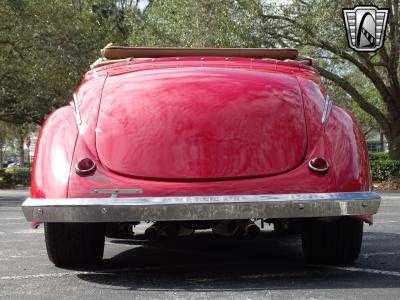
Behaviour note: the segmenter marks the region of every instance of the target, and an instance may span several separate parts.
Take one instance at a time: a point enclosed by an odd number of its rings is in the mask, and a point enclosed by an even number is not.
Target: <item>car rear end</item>
[[[333,106],[313,69],[303,67],[301,63],[275,60],[256,60],[251,58],[192,57],[183,59],[170,58],[107,66],[90,72],[86,82],[77,90],[74,109],[76,125],[79,130],[71,159],[66,197],[52,197],[51,193],[27,199],[22,206],[28,221],[45,222],[50,259],[58,266],[96,262],[102,254],[101,245],[105,235],[129,235],[129,227],[145,220],[153,223],[147,231],[147,237],[189,235],[197,229],[211,228],[215,234],[236,236],[257,233],[256,219],[277,224],[299,224],[298,230],[303,231],[303,248],[309,261],[343,263],[352,262],[358,255],[362,234],[362,222],[358,219],[377,213],[380,197],[369,190],[368,166],[352,166],[356,173],[349,187],[338,188],[338,172],[347,161],[336,161],[339,156],[331,153],[335,140],[326,131],[330,113],[334,126],[357,126],[352,119],[340,118],[341,109]],[[68,258],[62,250],[69,238],[80,240],[84,247]],[[100,97],[94,97],[89,84],[91,77],[103,77]],[[67,238],[63,241],[56,237],[61,233]],[[357,144],[348,147],[363,147]],[[362,148],[359,153],[362,162]]]

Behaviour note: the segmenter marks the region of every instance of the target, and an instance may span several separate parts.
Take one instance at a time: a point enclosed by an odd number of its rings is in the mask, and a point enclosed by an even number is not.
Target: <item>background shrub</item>
[[[396,160],[392,160],[386,159],[388,160],[371,160],[371,168],[373,180],[383,181],[388,180],[393,180],[400,179],[400,161]]]
[[[2,184],[6,184],[6,176],[4,170],[5,169],[0,169],[0,187]]]
[[[389,160],[388,153],[382,152],[371,152],[373,153],[369,153],[369,158],[371,162],[374,161],[378,161]]]
[[[31,168],[7,168],[0,170],[0,184],[11,185],[9,186],[21,185],[28,186],[30,185],[31,173]]]

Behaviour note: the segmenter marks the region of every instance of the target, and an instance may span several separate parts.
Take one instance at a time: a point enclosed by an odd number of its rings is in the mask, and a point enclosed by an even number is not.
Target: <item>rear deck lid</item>
[[[273,175],[287,171],[295,167],[302,161],[306,151],[306,129],[302,101],[298,84],[295,78],[288,74],[223,68],[210,68],[206,67],[140,71],[108,77],[103,93],[96,133],[96,147],[101,162],[109,169],[126,176],[163,180],[209,180],[243,178]]]

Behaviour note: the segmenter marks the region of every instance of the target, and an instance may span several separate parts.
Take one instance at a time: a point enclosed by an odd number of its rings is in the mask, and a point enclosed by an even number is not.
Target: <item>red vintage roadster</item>
[[[371,190],[371,179],[363,134],[351,113],[332,103],[311,59],[300,57],[295,49],[210,49],[134,48],[109,46],[102,50],[102,56],[85,75],[69,104],[54,111],[42,127],[36,150],[32,177],[31,196],[22,204],[25,217],[36,226],[43,222],[49,259],[57,266],[77,266],[97,263],[102,259],[105,236],[125,236],[132,232],[132,225],[145,221],[152,221],[145,233],[147,239],[192,234],[197,229],[209,228],[216,234],[230,236],[255,235],[260,231],[255,221],[269,222],[282,229],[284,223],[301,231],[304,255],[308,262],[343,264],[351,263],[358,257],[362,241],[363,222],[372,223],[372,215],[378,212],[380,197]]]

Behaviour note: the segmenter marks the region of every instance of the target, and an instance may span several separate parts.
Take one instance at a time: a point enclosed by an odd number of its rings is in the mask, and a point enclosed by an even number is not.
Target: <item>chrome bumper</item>
[[[380,204],[380,196],[373,192],[345,192],[339,193],[282,194],[253,195],[202,196],[176,197],[144,197],[122,198],[76,198],[54,199],[35,199],[29,198],[21,205],[27,221],[48,222],[115,222],[148,221],[205,220],[241,219],[263,218],[267,219],[288,218],[325,217],[376,214]]]

